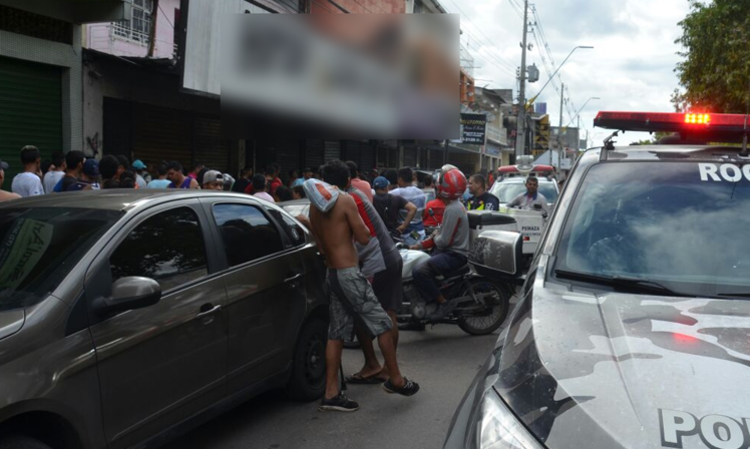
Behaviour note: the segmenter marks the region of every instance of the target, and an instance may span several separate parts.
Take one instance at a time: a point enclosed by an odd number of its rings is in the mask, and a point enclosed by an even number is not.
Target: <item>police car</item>
[[[748,116],[729,114],[672,114],[600,112],[594,126],[620,131],[679,132],[677,145],[615,146],[616,132],[599,148],[589,149],[575,163],[544,234],[509,323],[456,412],[444,447],[485,449],[522,448],[701,448],[742,449],[750,447],[750,355],[750,158],[747,150]]]

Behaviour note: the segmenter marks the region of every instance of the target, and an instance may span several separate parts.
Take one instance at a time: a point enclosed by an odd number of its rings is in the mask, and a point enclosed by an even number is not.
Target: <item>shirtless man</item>
[[[310,216],[311,230],[316,238],[319,250],[325,257],[328,269],[327,284],[331,294],[329,334],[326,351],[326,393],[319,406],[320,411],[356,411],[359,407],[357,403],[350,400],[339,390],[338,375],[344,339],[352,333],[355,321],[372,336],[377,336],[379,346],[383,354],[390,379],[382,385],[386,392],[410,396],[418,392],[419,385],[402,376],[398,367],[393,338],[390,332],[392,325],[391,319],[382,308],[370,285],[359,269],[359,260],[353,241],[366,245],[370,238],[370,232],[360,217],[354,198],[340,191],[333,207],[327,212],[322,212],[311,201]],[[349,177],[349,169],[342,161],[331,161],[324,169],[335,176]]]

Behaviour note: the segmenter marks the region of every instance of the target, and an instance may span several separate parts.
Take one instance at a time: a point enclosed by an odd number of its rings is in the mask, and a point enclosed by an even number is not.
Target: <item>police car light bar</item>
[[[593,126],[608,129],[628,131],[653,132],[667,132],[678,133],[685,139],[692,139],[710,142],[741,143],[748,132],[748,116],[744,114],[668,113],[633,112],[598,112]]]

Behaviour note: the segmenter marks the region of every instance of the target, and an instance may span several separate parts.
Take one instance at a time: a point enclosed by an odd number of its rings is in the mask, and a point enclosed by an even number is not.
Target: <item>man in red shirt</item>
[[[271,163],[266,166],[266,179],[270,184],[270,188],[269,192],[272,197],[275,193],[276,189],[284,183],[278,177],[280,170],[280,166],[275,163]]]

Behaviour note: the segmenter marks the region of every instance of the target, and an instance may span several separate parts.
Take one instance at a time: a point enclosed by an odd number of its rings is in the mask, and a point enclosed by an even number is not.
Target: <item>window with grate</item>
[[[114,35],[120,37],[135,41],[144,44],[148,44],[151,22],[152,19],[151,14],[153,6],[153,0],[133,0],[132,10],[130,18],[113,23],[113,29]]]

